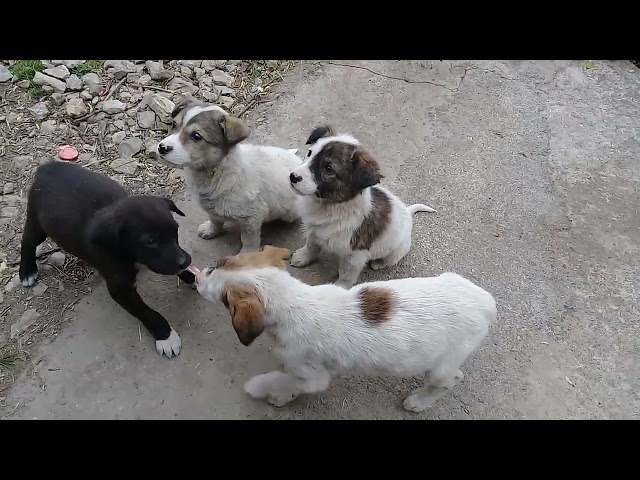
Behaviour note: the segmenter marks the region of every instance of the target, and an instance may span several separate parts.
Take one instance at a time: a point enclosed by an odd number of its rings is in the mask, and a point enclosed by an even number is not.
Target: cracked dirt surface
[[[437,215],[416,217],[412,252],[394,269],[364,273],[361,280],[436,274],[450,269],[468,277],[496,295],[500,318],[482,348],[463,365],[464,381],[426,413],[418,415],[402,412],[401,403],[417,380],[340,377],[322,395],[303,397],[280,410],[249,399],[242,392],[242,382],[275,366],[266,338],[247,349],[238,344],[223,306],[210,304],[168,279],[153,277],[141,282],[144,297],[167,316],[183,338],[183,351],[177,359],[167,360],[156,355],[149,335],[110,301],[102,284],[77,304],[74,318],[54,341],[34,356],[34,373],[24,375],[9,394],[3,416],[11,418],[191,418],[338,419],[636,418],[640,412],[639,320],[637,295],[640,284],[638,245],[640,86],[638,71],[630,62],[596,62],[590,70],[581,62],[493,61],[489,62],[365,61],[347,62],[367,69],[309,62],[296,69],[282,84],[278,101],[254,112],[252,117],[269,119],[255,130],[251,140],[293,147],[303,143],[313,125],[328,122],[357,136],[381,162],[386,184],[408,202],[424,202],[439,210]],[[208,264],[238,248],[238,239],[231,234],[209,242],[196,237],[195,230],[205,216],[191,202],[183,202],[182,237],[197,264]],[[263,236],[266,242],[297,248],[303,240],[296,229],[275,225]],[[332,280],[336,267],[322,263],[292,273],[313,284]],[[398,78],[433,82],[441,86],[407,82]]]

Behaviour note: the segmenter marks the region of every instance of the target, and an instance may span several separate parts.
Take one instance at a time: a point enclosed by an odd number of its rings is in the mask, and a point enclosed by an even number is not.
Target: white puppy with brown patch
[[[294,253],[290,264],[297,267],[304,267],[315,261],[321,251],[337,255],[339,260],[339,277],[335,284],[348,288],[356,283],[363,268],[369,261],[372,269],[377,270],[397,264],[410,250],[414,212],[436,212],[432,208],[422,204],[415,204],[408,207],[396,196],[387,189],[378,184],[382,177],[377,161],[351,135],[336,135],[330,126],[322,126],[314,129],[307,141],[308,148],[306,162],[291,171],[289,178],[292,187],[301,197],[298,208],[306,234],[306,245]]]
[[[496,317],[496,305],[492,295],[473,283],[454,273],[446,273],[430,278],[411,278],[365,283],[347,290],[331,284],[310,286],[294,278],[286,271],[286,261],[290,256],[290,250],[266,246],[262,251],[224,258],[215,268],[205,268],[196,277],[197,289],[202,296],[212,302],[221,300],[230,311],[233,326],[240,341],[248,347],[264,330],[276,341],[275,353],[284,365],[284,370],[258,375],[246,382],[245,391],[254,398],[266,398],[271,405],[282,406],[304,393],[316,393],[328,389],[332,375],[341,373],[409,377],[426,374],[425,385],[406,398],[403,408],[417,412],[426,409],[464,377],[459,367],[483,341]]]
[[[239,225],[243,252],[258,250],[261,242],[261,229],[263,224],[277,219],[292,222],[299,218],[296,208],[297,195],[291,190],[288,180],[289,172],[301,163],[294,150],[240,143],[249,136],[250,129],[243,121],[230,115],[218,106],[203,103],[191,98],[184,98],[173,111],[174,131],[159,143],[157,152],[162,164],[186,170],[186,180],[194,197],[209,216],[209,220],[199,226],[198,235],[205,239],[211,239],[223,233],[224,221],[232,221]]]

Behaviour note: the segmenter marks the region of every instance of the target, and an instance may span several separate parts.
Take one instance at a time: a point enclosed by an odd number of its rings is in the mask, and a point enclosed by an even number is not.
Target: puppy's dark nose
[[[165,155],[172,151],[174,147],[160,143],[158,146],[158,151],[161,155]]]
[[[297,175],[293,172],[291,172],[290,175],[290,182],[293,183],[297,183],[301,181],[302,181],[302,177],[298,175]]]

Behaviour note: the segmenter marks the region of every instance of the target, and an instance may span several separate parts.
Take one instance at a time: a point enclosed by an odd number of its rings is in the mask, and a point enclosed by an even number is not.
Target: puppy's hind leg
[[[353,252],[351,254],[339,259],[339,278],[334,284],[348,289],[354,286],[358,280],[361,272],[366,265],[369,258],[369,252],[362,250]]]
[[[417,390],[404,400],[403,404],[404,410],[415,412],[421,412],[433,405],[439,399],[447,393],[452,388],[460,382],[464,377],[463,373],[458,368],[452,369],[448,369],[437,368],[427,374],[424,387]]]
[[[244,219],[239,222],[242,247],[239,253],[255,252],[260,249],[261,237],[262,221],[257,219]]]
[[[38,277],[38,269],[36,261],[36,249],[47,237],[47,235],[40,225],[37,219],[32,207],[28,205],[21,246],[21,255],[19,271],[19,277],[21,282],[24,287],[29,287],[35,284]]]
[[[398,249],[394,251],[390,254],[385,257],[378,259],[373,260],[370,264],[370,268],[373,270],[378,270],[396,265],[407,254],[410,249],[410,245],[407,247],[403,247],[402,249]]]

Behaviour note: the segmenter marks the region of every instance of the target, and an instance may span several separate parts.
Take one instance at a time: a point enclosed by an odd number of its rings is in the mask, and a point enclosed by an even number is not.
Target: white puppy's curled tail
[[[436,210],[426,205],[422,204],[414,204],[408,207],[409,212],[413,215],[418,212],[424,212],[437,213]]]

